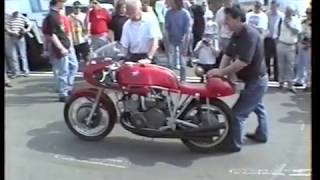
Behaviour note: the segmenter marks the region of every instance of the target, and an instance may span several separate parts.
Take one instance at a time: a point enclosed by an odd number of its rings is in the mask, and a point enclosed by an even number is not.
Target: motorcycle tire
[[[216,107],[224,114],[226,118],[225,120],[227,124],[227,128],[225,136],[216,143],[210,146],[211,145],[199,145],[199,142],[206,143],[202,141],[206,141],[211,138],[212,140],[212,137],[204,138],[199,138],[199,140],[193,139],[194,140],[188,139],[181,139],[182,143],[189,148],[192,152],[205,153],[209,153],[213,152],[225,144],[225,141],[230,138],[230,129],[232,121],[233,115],[232,111],[226,103],[219,99],[214,99],[210,101],[210,105]],[[184,112],[181,117],[185,118],[185,115],[187,115],[189,111],[197,107],[199,102],[193,101],[189,106]],[[200,100],[201,105],[206,104],[206,102],[203,98],[203,100]]]
[[[101,103],[102,104],[101,108],[100,105],[96,108],[98,109],[103,108],[108,114],[109,118],[108,119],[108,124],[104,131],[97,135],[91,136],[89,136],[79,133],[72,124],[69,115],[70,108],[74,102],[78,99],[82,97],[95,99],[97,94],[97,92],[93,91],[89,91],[84,93],[80,95],[72,96],[65,105],[64,110],[64,115],[65,121],[68,127],[72,132],[74,134],[80,138],[80,139],[88,141],[98,141],[104,139],[112,130],[113,129],[117,119],[117,113],[114,105],[111,99],[101,96],[99,104]]]

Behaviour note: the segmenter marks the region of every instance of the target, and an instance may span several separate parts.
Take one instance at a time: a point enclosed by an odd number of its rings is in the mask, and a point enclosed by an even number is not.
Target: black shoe
[[[295,83],[294,86],[297,87],[302,87],[304,85],[300,83]]]
[[[69,98],[68,96],[63,96],[59,97],[59,102],[67,102]]]
[[[248,133],[245,135],[247,138],[260,143],[266,143],[267,141],[267,139],[256,138],[258,137],[253,133]]]
[[[10,87],[8,88],[14,87],[9,83],[5,83],[5,87]]]
[[[193,68],[192,61],[193,60],[188,60],[187,65],[188,67]]]
[[[226,153],[234,153],[242,151],[241,150],[241,148],[226,146],[220,146],[215,149],[219,152]]]

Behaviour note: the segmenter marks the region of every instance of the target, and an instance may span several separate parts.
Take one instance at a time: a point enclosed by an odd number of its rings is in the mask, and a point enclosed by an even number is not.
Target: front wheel
[[[87,120],[92,109],[94,103],[96,99],[97,93],[95,92],[88,91],[72,97],[66,104],[64,110],[64,115],[65,121],[69,129],[77,136],[84,140],[91,141],[97,141],[102,139],[108,135],[114,127],[116,120],[117,116],[116,115],[116,111],[113,103],[110,99],[101,97],[90,121]]]
[[[209,102],[209,104],[206,103],[205,98],[199,102],[194,101],[186,110],[182,117],[187,120],[198,125],[200,127],[208,127],[218,125],[223,125],[223,128],[217,130],[213,137],[206,137],[194,139],[182,139],[182,141],[191,151],[204,153],[208,153],[214,151],[218,146],[223,144],[230,134],[231,119],[233,118],[232,111],[227,104],[222,101],[218,99],[214,99]]]

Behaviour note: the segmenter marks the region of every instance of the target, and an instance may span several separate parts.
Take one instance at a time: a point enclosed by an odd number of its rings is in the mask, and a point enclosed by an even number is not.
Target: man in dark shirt
[[[219,69],[214,69],[208,72],[209,76],[224,76],[236,73],[237,77],[245,83],[245,87],[241,92],[239,98],[232,109],[235,117],[232,121],[230,131],[230,135],[226,142],[228,143],[225,147],[227,151],[236,152],[241,151],[242,135],[244,122],[251,112],[253,112],[257,115],[259,124],[255,132],[256,133],[245,135],[249,138],[255,141],[263,143],[267,141],[267,122],[266,111],[262,102],[262,98],[267,90],[268,78],[266,71],[265,61],[263,59],[264,54],[263,49],[263,42],[257,30],[249,26],[244,24],[245,18],[244,12],[238,7],[225,8],[226,17],[225,21],[230,30],[234,32],[232,36],[229,44],[224,53]]]
[[[119,0],[116,5],[116,8],[115,13],[112,17],[111,23],[110,24],[110,28],[114,33],[114,40],[116,41],[120,41],[122,33],[122,29],[124,24],[128,19],[128,17],[126,14],[126,2],[123,0]]]
[[[78,62],[75,56],[75,52],[72,44],[71,37],[71,26],[66,16],[61,16],[60,12],[63,8],[65,0],[50,0],[50,6],[51,8],[49,13],[44,20],[43,26],[43,31],[49,42],[49,50],[50,58],[53,64],[53,69],[56,73],[58,85],[59,97],[59,101],[64,102],[67,100],[69,92],[73,89],[72,88],[75,76],[78,70]]]

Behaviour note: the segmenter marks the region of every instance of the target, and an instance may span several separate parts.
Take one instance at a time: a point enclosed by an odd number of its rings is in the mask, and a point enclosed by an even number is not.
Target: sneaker
[[[249,139],[250,139],[256,142],[262,143],[266,143],[267,141],[267,139],[258,138],[254,133],[247,133],[245,136]]]
[[[222,145],[224,146],[220,145],[222,146],[219,146],[215,149],[219,152],[226,153],[233,153],[240,152],[241,150],[241,148],[228,146]]]
[[[25,73],[21,76],[25,77],[29,77],[29,73]]]
[[[187,66],[191,68],[193,67],[191,58],[190,60],[187,61]]]
[[[296,89],[294,87],[290,87],[292,88],[289,88],[289,91],[295,94],[297,93]]]
[[[297,87],[302,87],[304,85],[300,83],[295,83],[294,86]]]
[[[180,70],[180,65],[176,65],[176,69]]]

